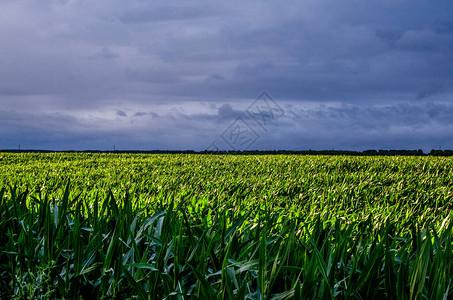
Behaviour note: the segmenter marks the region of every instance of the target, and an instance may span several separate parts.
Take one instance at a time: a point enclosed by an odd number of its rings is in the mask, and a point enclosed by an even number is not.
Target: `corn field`
[[[453,205],[453,159],[444,157],[365,157],[343,156],[253,155],[248,156],[181,154],[92,154],[84,153],[20,154],[0,153],[0,299],[332,299],[453,299],[452,209]]]

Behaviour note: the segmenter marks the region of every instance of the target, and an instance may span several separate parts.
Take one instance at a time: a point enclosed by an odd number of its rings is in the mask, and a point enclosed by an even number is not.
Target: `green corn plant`
[[[452,245],[452,199],[453,195],[451,158],[419,157],[276,156],[81,154],[3,154],[0,166],[0,298],[83,299],[207,299],[329,299],[334,298],[447,299],[452,297],[453,260]]]

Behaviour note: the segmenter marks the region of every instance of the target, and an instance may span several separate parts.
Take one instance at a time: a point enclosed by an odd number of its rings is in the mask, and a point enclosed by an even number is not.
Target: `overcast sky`
[[[453,148],[453,0],[425,1],[358,1],[164,1],[42,1],[0,0],[0,149],[52,149],[58,150],[115,149],[186,149],[203,150],[211,146],[226,150],[237,149],[412,149]]]

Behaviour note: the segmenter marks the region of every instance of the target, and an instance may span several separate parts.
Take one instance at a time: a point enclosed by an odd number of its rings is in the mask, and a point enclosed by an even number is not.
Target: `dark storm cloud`
[[[127,117],[127,114],[123,111],[119,110],[116,112],[117,116],[123,117]]]
[[[193,2],[101,1],[95,2],[46,0],[39,3],[24,1],[0,1],[0,111],[4,112],[0,124],[0,148],[16,147],[19,140],[44,148],[87,148],[108,147],[122,139],[131,147],[152,148],[202,148],[238,116],[246,118],[245,109],[261,91],[268,91],[288,110],[284,118],[272,124],[274,131],[270,131],[255,146],[266,148],[364,147],[411,146],[426,147],[453,139],[450,122],[453,91],[453,3],[449,1],[305,1],[278,3],[257,1],[243,2]]]
[[[152,112],[143,112],[139,111],[141,112],[136,112],[134,115],[134,117],[138,117],[149,116],[152,118],[156,118],[159,117],[159,114]]]
[[[144,2],[136,2],[124,11],[120,11],[118,16],[121,21],[125,23],[148,23],[170,21],[192,20],[216,15],[212,9],[208,6],[200,4],[196,4],[192,6],[181,6],[178,4],[172,6],[170,2],[164,6],[152,6]]]
[[[210,113],[197,114],[183,114],[185,118],[191,119],[195,119],[203,121],[209,121],[207,120],[221,122],[230,121],[240,116],[245,116],[245,112],[240,110],[233,109],[231,105],[229,104],[223,104],[219,107],[217,109],[215,105],[214,108],[216,108],[216,112],[214,111]]]

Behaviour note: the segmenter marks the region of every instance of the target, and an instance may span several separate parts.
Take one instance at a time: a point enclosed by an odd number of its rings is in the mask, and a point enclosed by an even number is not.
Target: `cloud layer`
[[[38,3],[5,0],[0,3],[0,148],[15,148],[72,149],[111,149],[115,143],[117,149],[204,149],[214,140],[223,143],[221,135],[239,116],[260,136],[252,149],[319,149],[418,148],[453,148],[453,23],[450,16],[453,6],[451,1],[317,1],[265,2],[261,1],[237,2],[174,1],[170,3],[142,1],[42,1]],[[284,116],[269,123],[269,129],[264,131],[244,112],[262,91],[268,91],[285,111]]]

